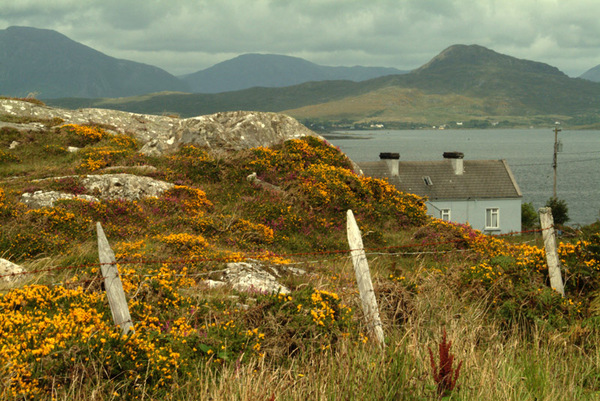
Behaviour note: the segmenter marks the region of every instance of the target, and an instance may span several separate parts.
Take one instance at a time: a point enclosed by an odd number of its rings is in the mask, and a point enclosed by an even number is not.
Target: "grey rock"
[[[141,173],[150,173],[155,172],[158,170],[156,167],[149,165],[137,165],[135,166],[110,166],[102,169],[101,171],[133,171]]]
[[[15,281],[22,277],[22,273],[26,272],[22,267],[0,257],[0,281],[6,282],[10,282]]]
[[[260,265],[242,262],[236,263],[228,263],[226,269],[223,273],[223,280],[233,288],[239,291],[248,292],[256,292],[269,294],[276,293],[288,294],[291,291],[286,287],[280,284],[274,276],[263,269]]]
[[[286,114],[238,111],[221,113],[184,119],[179,119],[166,116],[146,115],[112,110],[91,108],[87,109],[71,110],[49,107],[12,99],[0,99],[0,114],[37,119],[41,121],[59,118],[64,120],[64,124],[99,124],[112,127],[114,132],[132,134],[143,144],[141,152],[148,155],[156,156],[177,150],[182,144],[195,144],[212,148],[244,149],[259,146],[270,146],[288,139],[312,135],[319,136]],[[27,123],[28,127],[43,128],[43,124]],[[12,127],[20,124],[11,124]]]
[[[209,288],[218,288],[223,286],[227,284],[226,283],[222,281],[212,280],[208,279],[210,280],[206,280],[206,284],[207,284]]]
[[[81,199],[93,202],[97,202],[101,199],[116,199],[137,200],[146,197],[156,197],[161,195],[165,191],[173,187],[173,184],[143,176],[139,176],[130,174],[106,174],[102,175],[89,175],[82,179],[82,185],[90,192],[97,194],[98,197],[87,195],[76,195],[62,192],[52,191],[38,191],[31,193],[23,193],[20,200],[31,208],[53,207],[56,201],[66,199]]]
[[[99,200],[93,196],[85,195],[76,195],[55,191],[39,191],[23,193],[21,197],[21,202],[33,209],[37,209],[45,207],[53,207],[58,200],[73,199],[82,199],[87,201],[98,202]]]
[[[207,281],[208,286],[211,288],[227,285],[239,291],[248,292],[255,292],[267,294],[277,293],[288,294],[290,290],[278,282],[277,278],[290,274],[295,275],[300,275],[305,274],[305,270],[289,267],[284,265],[272,266],[266,266],[257,261],[246,262],[228,263],[225,270],[213,272],[211,279]]]
[[[41,131],[46,128],[43,124],[39,123],[12,123],[0,121],[0,128],[10,128],[15,129],[19,131]],[[2,114],[2,109],[0,109],[0,114]]]
[[[137,200],[146,197],[158,197],[165,191],[173,187],[173,184],[143,176],[128,174],[121,174],[89,175],[81,181],[88,191],[99,194],[98,196],[103,199],[116,199]]]
[[[237,111],[219,113],[180,120],[178,126],[174,128],[172,140],[173,144],[195,144],[212,148],[230,148],[236,150],[261,146],[269,146],[286,140],[315,134],[296,120],[284,114],[261,112],[252,112]]]

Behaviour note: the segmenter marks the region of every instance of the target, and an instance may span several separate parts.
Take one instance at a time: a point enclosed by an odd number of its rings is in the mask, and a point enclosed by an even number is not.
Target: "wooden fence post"
[[[367,259],[364,250],[361,234],[353,214],[352,210],[347,210],[347,235],[360,295],[362,307],[364,313],[369,327],[374,332],[379,345],[383,348],[385,345],[385,340],[376,299],[371,278]]]
[[[117,267],[114,253],[110,246],[100,223],[101,222],[97,222],[97,230],[99,258],[106,291],[114,323],[120,327],[122,331],[122,335],[126,335],[133,331],[133,325],[124,291]]]
[[[564,297],[564,289],[560,266],[560,261],[557,250],[556,239],[556,232],[554,228],[554,223],[551,208],[545,207],[538,210],[539,214],[546,255],[551,287],[558,292]]]

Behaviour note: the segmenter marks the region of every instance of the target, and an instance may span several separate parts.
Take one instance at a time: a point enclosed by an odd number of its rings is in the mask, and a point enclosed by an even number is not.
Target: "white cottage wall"
[[[475,229],[492,234],[503,234],[521,231],[521,199],[481,199],[479,200],[472,199],[468,200],[431,200],[427,202],[427,213],[432,216],[438,218],[442,217],[442,210],[446,209],[450,209],[450,221],[463,224],[468,223]],[[499,225],[497,229],[489,229],[486,225],[486,209],[497,208],[498,212]]]

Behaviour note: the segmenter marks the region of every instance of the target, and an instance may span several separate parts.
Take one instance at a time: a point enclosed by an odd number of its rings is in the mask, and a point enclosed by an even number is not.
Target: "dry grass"
[[[161,398],[168,400],[236,400],[245,401],[266,400],[434,400],[438,398],[429,363],[428,348],[437,349],[443,327],[447,331],[456,363],[463,362],[457,390],[444,399],[459,400],[536,400],[540,401],[571,400],[597,400],[600,394],[600,353],[596,349],[597,337],[578,338],[576,332],[561,333],[544,329],[534,324],[527,332],[515,326],[507,328],[490,318],[486,310],[488,303],[484,296],[479,302],[473,302],[464,294],[458,294],[453,287],[459,278],[458,268],[443,272],[427,269],[424,260],[412,260],[411,279],[419,282],[418,293],[410,293],[400,284],[384,279],[390,271],[388,258],[380,257],[371,263],[388,345],[382,353],[375,343],[343,339],[332,349],[322,353],[300,353],[284,362],[270,358],[268,348],[265,357],[242,364],[233,362],[216,368],[211,360],[197,365],[194,377],[177,380],[171,389]],[[356,308],[359,303],[353,281],[353,270],[348,260],[338,260],[306,268],[311,273],[308,280],[316,287],[337,290],[344,301]],[[118,381],[101,381],[102,374],[98,371],[97,380],[74,381],[70,389],[57,391],[53,394],[63,400],[105,400],[107,394],[114,394],[110,399],[120,399]],[[232,292],[218,289],[204,295],[226,299],[232,296]],[[153,399],[146,392],[139,399]]]
[[[307,294],[306,289],[333,292],[354,311],[353,320],[340,331],[322,331],[308,313],[300,315],[304,320],[294,320],[299,314],[270,298],[238,293],[231,289],[209,289],[201,285],[190,285],[177,293],[190,299],[195,309],[206,304],[208,311],[199,324],[207,324],[216,314],[223,322],[233,319],[244,329],[260,328],[265,337],[261,343],[263,356],[240,346],[224,364],[189,350],[191,377],[179,377],[154,392],[144,388],[138,393],[140,399],[197,400],[418,400],[437,398],[436,386],[431,376],[428,348],[436,349],[445,328],[452,343],[452,352],[463,365],[456,390],[449,397],[454,400],[551,400],[598,399],[600,395],[600,354],[596,348],[600,335],[600,327],[582,327],[584,319],[569,321],[569,327],[551,327],[544,321],[546,314],[533,311],[527,321],[515,321],[492,313],[494,296],[474,279],[465,283],[465,271],[480,261],[473,251],[447,245],[438,254],[418,253],[424,247],[412,247],[410,252],[380,250],[389,245],[414,244],[413,231],[381,224],[371,226],[373,235],[366,237],[367,248],[378,248],[368,256],[388,345],[382,353],[372,341],[362,341],[368,333],[363,325],[353,268],[346,254],[315,253],[304,257],[313,244],[321,250],[341,250],[343,230],[309,231],[301,235],[290,230],[293,240],[279,244],[257,245],[282,254],[298,253],[293,260],[308,273],[301,277],[286,277],[282,283],[290,288],[295,300]],[[249,198],[257,207],[274,200],[268,196],[257,196],[241,176],[237,188],[219,174],[210,179],[201,174],[195,187],[201,187],[216,206],[214,211],[197,210],[214,219],[208,234],[224,254],[240,250],[226,240],[235,236],[228,230],[236,219],[262,216],[262,209],[246,210]],[[123,399],[127,380],[120,372],[112,378],[96,361],[64,368],[57,374],[49,364],[48,375],[70,385],[68,389],[54,388],[47,398],[70,400]],[[97,260],[93,232],[83,229],[70,238],[69,251],[62,254],[44,250],[23,265],[29,271],[59,266],[78,266]],[[23,148],[23,155],[29,160],[23,167],[5,166],[0,169],[0,177],[17,173],[38,177],[49,169],[66,172],[79,162],[71,156],[48,155],[46,170],[39,165],[43,152]],[[77,274],[81,280],[91,277],[75,269],[59,273],[35,275],[28,284],[54,284],[67,281]],[[168,251],[150,232],[144,238],[146,256],[175,257],[179,251]],[[30,228],[24,216],[23,220],[7,219],[2,231],[10,239]],[[132,205],[116,214],[124,226],[137,228],[141,223]],[[190,220],[176,220],[169,214],[154,221],[149,214],[142,217],[182,232]],[[456,231],[439,232],[431,227],[422,234],[434,243],[446,238],[457,239]],[[222,263],[195,263],[189,267],[199,277],[213,269],[223,269]],[[25,187],[43,184],[20,181],[20,188],[11,181],[2,184],[10,196],[16,197]],[[205,167],[208,174],[218,167],[238,168],[231,160],[213,159]],[[137,231],[121,234],[115,229],[114,242],[136,241]],[[182,166],[182,179],[197,173],[198,165]],[[532,298],[506,291],[507,297],[526,301]],[[529,281],[521,287],[522,293],[537,289]],[[319,243],[333,237],[338,241],[333,245]],[[535,237],[522,237],[519,241],[540,241]],[[85,350],[77,354],[78,359],[89,356]],[[30,238],[46,239],[36,231]],[[162,292],[169,290],[171,283],[160,286]],[[153,301],[164,300],[158,290]],[[214,336],[209,345],[221,345]],[[181,308],[181,316],[187,317],[187,308]],[[239,352],[248,356],[241,364]],[[176,308],[164,308],[165,316]],[[503,263],[515,263],[507,256]],[[182,376],[184,370],[170,372]],[[182,341],[171,337],[165,342]],[[237,307],[242,302],[248,309]],[[516,308],[527,309],[525,304]]]

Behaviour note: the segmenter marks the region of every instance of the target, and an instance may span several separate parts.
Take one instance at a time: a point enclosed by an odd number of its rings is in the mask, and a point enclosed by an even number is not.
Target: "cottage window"
[[[440,212],[440,218],[445,221],[450,221],[451,219],[451,210],[449,209],[441,209]]]
[[[433,184],[433,183],[430,177],[431,176],[424,176],[423,179],[424,183],[428,186],[434,185]]]
[[[486,219],[485,223],[486,229],[498,229],[500,228],[499,219],[499,209],[497,208],[487,208],[486,211]]]

